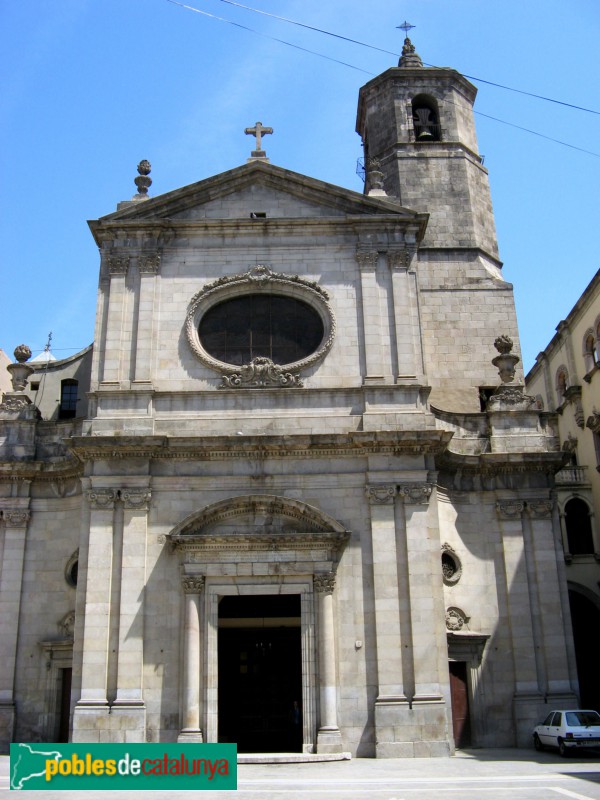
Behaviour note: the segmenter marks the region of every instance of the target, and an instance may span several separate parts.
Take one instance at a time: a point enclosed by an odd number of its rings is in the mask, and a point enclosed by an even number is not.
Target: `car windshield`
[[[600,725],[600,715],[595,711],[578,711],[576,712],[570,712],[566,713],[566,724],[572,727],[577,727],[593,725]]]

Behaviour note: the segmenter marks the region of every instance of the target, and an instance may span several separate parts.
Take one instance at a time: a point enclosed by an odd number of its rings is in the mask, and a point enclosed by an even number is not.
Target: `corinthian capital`
[[[186,575],[182,577],[182,587],[185,594],[199,594],[203,591],[205,583],[205,575]]]
[[[360,269],[363,270],[373,270],[376,268],[378,259],[378,252],[375,250],[356,250],[356,259]]]
[[[139,256],[138,261],[138,268],[140,273],[156,275],[160,270],[161,255],[159,251],[151,253],[145,253]]]
[[[130,257],[121,255],[109,255],[107,261],[109,274],[112,276],[126,275],[129,265]]]
[[[335,573],[331,571],[324,573],[318,573],[314,574],[313,579],[314,588],[315,592],[319,593],[332,594],[335,587]]]

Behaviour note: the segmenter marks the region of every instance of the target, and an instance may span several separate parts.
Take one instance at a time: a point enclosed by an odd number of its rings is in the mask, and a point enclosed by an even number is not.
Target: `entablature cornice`
[[[177,239],[198,235],[230,235],[237,238],[241,235],[263,235],[266,225],[269,229],[269,235],[295,235],[306,239],[308,233],[318,236],[329,234],[356,235],[371,231],[380,237],[385,233],[393,234],[390,244],[394,243],[399,231],[406,232],[411,240],[415,234],[418,241],[423,238],[429,215],[417,212],[409,217],[401,215],[400,208],[398,213],[349,214],[345,216],[288,218],[284,217],[270,217],[260,220],[235,217],[222,219],[204,218],[189,220],[170,219],[162,221],[98,222],[91,227],[98,247],[105,249],[119,241],[119,252],[128,252],[133,255],[143,248],[147,239],[156,240],[160,246],[177,245]],[[379,237],[378,250],[387,251],[387,246]],[[318,247],[322,242],[314,242]]]
[[[436,468],[452,473],[458,473],[462,476],[480,476],[484,479],[502,475],[514,474],[543,473],[549,477],[554,475],[564,464],[565,455],[562,451],[554,452],[487,453],[476,455],[464,455],[447,450],[436,459]],[[488,488],[492,489],[497,487],[491,486],[482,486],[483,489]]]
[[[440,430],[422,430],[424,431],[368,432],[354,432],[343,434],[329,434],[266,436],[227,436],[179,438],[171,437],[142,437],[138,440],[134,437],[75,437],[66,441],[73,453],[82,461],[111,460],[133,458],[186,460],[235,460],[281,458],[306,459],[340,457],[360,457],[378,454],[394,455],[415,454],[439,454],[446,449],[452,436],[452,432]]]
[[[70,457],[63,460],[50,462],[38,461],[25,461],[21,462],[9,461],[0,462],[0,482],[8,480],[13,481],[55,481],[81,477],[83,473],[82,465],[79,459]]]

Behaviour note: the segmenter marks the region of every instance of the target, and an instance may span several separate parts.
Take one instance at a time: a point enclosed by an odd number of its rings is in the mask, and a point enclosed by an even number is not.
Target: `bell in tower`
[[[431,214],[423,247],[444,248],[474,248],[499,266],[495,228],[487,172],[479,155],[472,107],[478,91],[467,79],[451,68],[425,67],[411,40],[406,36],[398,66],[386,70],[360,89],[356,129],[363,141],[365,161],[378,160],[383,177],[383,186],[388,196],[395,196],[403,206]]]

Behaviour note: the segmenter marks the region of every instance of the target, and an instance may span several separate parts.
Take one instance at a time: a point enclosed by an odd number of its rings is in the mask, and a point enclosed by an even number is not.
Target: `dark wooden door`
[[[469,700],[467,676],[467,666],[466,662],[449,661],[449,667],[452,711],[453,731],[456,746],[460,748],[466,747],[471,744],[471,731],[469,709]]]
[[[59,723],[58,742],[69,742],[70,705],[72,676],[72,668],[65,668],[60,670],[61,674],[60,706],[59,709]]]

